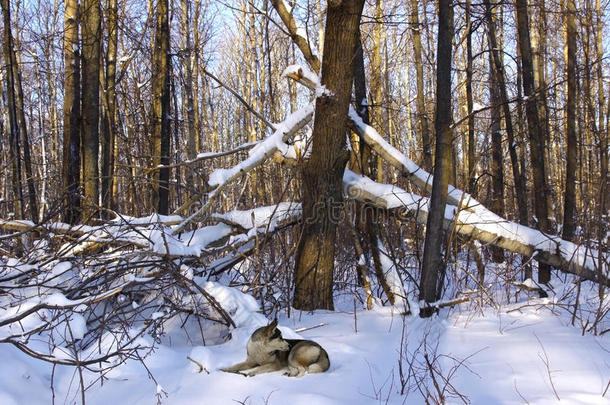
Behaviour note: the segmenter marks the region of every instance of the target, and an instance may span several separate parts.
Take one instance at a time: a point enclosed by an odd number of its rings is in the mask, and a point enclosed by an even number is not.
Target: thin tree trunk
[[[7,105],[9,121],[9,154],[11,162],[11,179],[13,195],[13,214],[16,219],[21,219],[25,217],[22,185],[21,176],[21,158],[19,136],[20,131],[17,110],[17,104],[15,90],[15,79],[13,66],[16,62],[14,57],[13,42],[13,37],[11,31],[10,7],[9,0],[1,0],[0,4],[2,8],[4,29],[3,42],[4,59],[7,65],[7,78],[6,83]]]
[[[186,123],[187,143],[186,147],[187,157],[190,160],[194,159],[198,152],[198,129],[196,126],[194,97],[193,86],[192,55],[191,27],[190,18],[190,3],[185,0],[181,0],[182,15],[183,42],[185,50],[182,61],[185,73],[184,84],[184,89],[186,100]],[[187,167],[186,178],[185,177],[186,184],[190,187],[196,188],[192,170]],[[186,199],[190,198],[193,193],[189,190]]]
[[[23,155],[23,167],[24,171],[28,197],[30,219],[37,224],[38,220],[38,205],[32,167],[31,150],[27,127],[27,123],[25,115],[25,110],[24,97],[20,64],[20,59],[16,53],[15,46],[18,42],[17,37],[11,37],[11,54],[9,55],[12,59],[10,64],[13,71],[13,77],[16,100],[16,111],[18,123],[19,137],[22,145]],[[15,14],[17,17],[17,9]]]
[[[575,229],[576,191],[575,192],[576,177],[576,157],[577,147],[576,124],[577,87],[576,66],[576,31],[575,18],[576,8],[574,0],[567,0],[566,20],[567,36],[567,66],[566,73],[567,77],[566,130],[567,147],[566,152],[566,175],[562,238],[568,240],[573,240]]]
[[[357,238],[365,235],[366,245],[362,244],[359,238],[355,242],[356,250],[364,251],[363,245],[368,247],[370,253],[368,259],[372,259],[372,263],[377,277],[391,305],[395,304],[396,298],[387,281],[381,265],[380,254],[378,244],[379,237],[378,219],[375,210],[366,209],[365,203],[358,202],[356,208],[356,225],[358,232]],[[356,54],[353,65],[354,79],[354,93],[356,101],[356,109],[365,124],[370,124],[368,104],[366,100],[366,80],[363,53],[359,30],[356,47]],[[373,156],[370,146],[360,140],[358,147],[359,154],[354,172],[363,174],[374,179],[377,167],[376,160]],[[370,292],[370,285],[366,263],[358,263],[359,278],[363,283],[368,296]],[[370,300],[367,298],[367,305],[370,310]]]
[[[333,309],[333,279],[336,233],[336,213],[342,211],[342,181],[345,165],[349,157],[346,147],[347,115],[351,96],[352,80],[352,69],[344,69],[352,65],[355,51],[356,39],[364,0],[343,0],[338,6],[331,1],[328,6],[324,48],[325,53],[322,64],[322,83],[332,95],[327,94],[317,98],[311,158],[305,163],[303,174],[303,217],[302,234],[296,251],[295,288],[293,306],[298,309],[311,310],[318,308]]]
[[[421,300],[428,304],[440,299],[443,285],[446,264],[443,257],[441,249],[444,237],[443,226],[447,196],[447,189],[449,181],[452,160],[451,117],[451,97],[447,97],[451,92],[451,68],[453,25],[453,13],[450,0],[439,0],[439,7],[438,11],[439,19],[438,28],[436,109],[435,122],[436,142],[434,176],[430,201],[430,209],[427,221],[419,296]],[[420,310],[420,317],[430,317],[435,311],[433,307],[427,306]]]
[[[80,110],[80,63],[78,26],[80,14],[78,0],[66,0],[64,19],[64,52],[65,68],[64,91],[63,122],[63,146],[62,169],[62,182],[65,198],[64,221],[71,224],[76,224],[80,219],[80,194],[79,189],[80,179],[81,153]]]
[[[429,126],[429,121],[426,109],[424,93],[424,79],[422,55],[421,26],[419,19],[419,11],[418,6],[419,2],[416,0],[411,0],[411,5],[410,22],[412,30],[413,40],[413,55],[416,71],[417,94],[416,99],[418,119],[418,127],[420,134],[421,144],[423,152],[423,167],[427,172],[432,172],[432,156]]]
[[[490,127],[492,152],[491,166],[492,182],[492,199],[490,209],[496,214],[502,217],[505,217],[504,208],[504,187],[503,164],[502,131],[501,133],[501,101],[500,92],[493,66],[492,57],[490,53],[490,100],[492,105],[491,112],[491,123]],[[492,258],[495,263],[501,263],[505,260],[503,250],[497,247],[492,247]]]
[[[468,171],[467,175],[468,181],[468,192],[476,198],[475,181],[476,183],[475,162],[476,150],[475,131],[474,127],[475,119],[473,112],[473,100],[472,87],[473,71],[472,38],[473,30],[471,20],[471,0],[467,0],[465,12],[467,36],[466,39],[467,43],[466,66],[466,95],[467,103],[468,125]]]
[[[113,210],[116,209],[116,196],[114,195],[115,169],[115,164],[116,124],[116,106],[117,102],[116,91],[116,64],[118,40],[117,7],[117,0],[107,0],[107,11],[106,24],[108,28],[108,42],[106,54],[106,73],[104,83],[104,98],[105,96],[103,123],[103,133],[101,146],[102,156],[102,175],[101,182],[102,204],[104,208]]]
[[[168,0],[158,0],[157,5],[157,11],[156,28],[154,37],[152,86],[153,102],[153,167],[161,165],[165,166],[169,165],[170,141],[170,81],[169,34],[169,19]],[[157,213],[165,215],[169,213],[169,186],[170,168],[163,167],[155,172],[153,198]]]
[[[521,59],[524,92],[526,99],[526,111],[530,144],[530,156],[534,189],[533,191],[535,212],[538,221],[537,228],[545,233],[550,231],[548,214],[544,143],[545,134],[543,125],[540,121],[534,77],[534,67],[532,59],[532,50],[530,38],[527,0],[515,0],[518,26],[518,36]],[[539,262],[538,282],[547,284],[550,280],[550,266]]]
[[[486,13],[486,17],[488,28],[488,36],[490,45],[494,71],[499,89],[500,101],[502,105],[504,119],[508,142],[508,146],[511,163],[517,206],[519,214],[519,222],[523,225],[528,225],[528,213],[527,202],[523,197],[526,193],[525,179],[523,175],[524,166],[520,164],[517,153],[512,118],[508,101],[508,94],[505,79],[504,68],[502,60],[500,56],[500,52],[496,35],[496,27],[493,17],[491,5],[489,0],[485,0]]]

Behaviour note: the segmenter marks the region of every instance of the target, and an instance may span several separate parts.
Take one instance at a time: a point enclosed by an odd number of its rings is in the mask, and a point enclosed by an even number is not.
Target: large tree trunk
[[[153,104],[153,167],[161,165],[165,166],[169,164],[170,142],[170,74],[169,41],[168,0],[158,0],[157,5],[157,15],[153,54],[153,73],[152,82]],[[169,183],[170,171],[167,166],[155,171],[153,198],[158,213],[166,215],[169,211]]]
[[[451,63],[452,51],[453,17],[450,0],[439,0],[438,46],[437,51],[437,76],[436,115],[435,120],[436,142],[434,174],[430,203],[430,210],[427,221],[420,287],[420,300],[431,303],[440,299],[445,270],[445,265],[441,250],[444,239],[443,227],[447,197],[447,189],[449,181],[452,160],[451,119],[451,97],[446,96],[451,93]],[[423,318],[430,316],[434,313],[434,307],[427,306],[421,309],[420,314]]]
[[[77,0],[66,0],[64,19],[64,52],[65,68],[64,91],[63,122],[63,146],[62,169],[62,184],[65,197],[64,202],[64,221],[73,225],[81,219],[79,211],[80,203],[79,183],[80,177],[81,144],[80,121],[80,65],[78,25],[79,8]]]
[[[296,253],[294,307],[303,310],[312,310],[318,308],[333,309],[333,277],[334,267],[337,213],[342,211],[342,182],[344,169],[349,156],[346,147],[347,115],[351,96],[352,80],[352,64],[355,52],[356,41],[364,0],[344,0],[337,5],[329,1],[327,13],[322,71],[322,84],[328,91],[317,99],[313,135],[312,155],[305,165],[303,172],[303,218],[302,233]]]
[[[85,204],[83,208],[84,219],[89,220],[98,216],[99,192],[98,182],[99,178],[98,170],[99,143],[100,87],[101,40],[101,11],[100,2],[96,0],[84,0],[82,4],[82,48],[83,52],[82,67],[82,129],[83,171],[84,194]]]
[[[535,213],[538,221],[537,228],[545,233],[550,231],[548,214],[544,143],[545,129],[540,119],[534,77],[534,67],[532,59],[532,50],[530,38],[527,0],[516,0],[516,8],[518,28],[518,36],[521,59],[524,92],[526,99],[526,110],[530,148],[530,156],[534,190],[533,189]],[[540,263],[539,267],[538,278],[539,283],[548,283],[550,279],[550,266]]]

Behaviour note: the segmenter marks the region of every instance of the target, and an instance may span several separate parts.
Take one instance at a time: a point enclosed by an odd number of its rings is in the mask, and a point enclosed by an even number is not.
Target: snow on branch
[[[212,214],[211,218],[240,229],[246,230],[267,227],[271,230],[275,229],[278,225],[294,222],[300,218],[301,214],[301,207],[300,203],[288,202],[282,202],[277,205],[261,207],[248,210],[236,210],[228,212],[224,214]]]
[[[224,188],[234,180],[243,175],[251,171],[265,162],[278,151],[284,153],[288,153],[288,146],[285,142],[292,136],[301,129],[311,120],[314,110],[313,104],[308,104],[307,106],[291,114],[282,122],[275,125],[276,129],[274,133],[258,144],[250,150],[248,158],[236,165],[228,169],[217,169],[210,174],[208,182],[210,186],[215,188],[209,195],[208,201],[197,211],[179,224],[173,231],[174,234],[181,232],[192,222],[204,217],[211,206]]]

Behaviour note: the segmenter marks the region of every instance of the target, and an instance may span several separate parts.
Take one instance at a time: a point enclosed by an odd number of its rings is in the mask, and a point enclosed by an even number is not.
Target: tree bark
[[[438,16],[439,14],[437,56],[437,84],[435,124],[436,140],[434,175],[430,203],[430,210],[427,221],[419,296],[425,303],[431,303],[440,299],[444,280],[445,264],[441,249],[444,238],[443,226],[448,186],[452,161],[451,116],[451,97],[446,96],[451,93],[451,68],[453,25],[453,13],[450,0],[439,0]],[[430,317],[434,312],[434,308],[426,305],[420,312],[421,317]]]
[[[196,119],[195,115],[196,109],[193,89],[194,85],[192,64],[193,48],[191,38],[190,3],[185,0],[181,0],[182,13],[183,39],[183,43],[185,50],[182,61],[185,73],[184,84],[184,89],[186,101],[186,123],[187,145],[186,150],[188,159],[191,160],[195,158],[199,150],[198,146],[198,129],[196,126]],[[186,184],[195,189],[197,188],[193,174],[192,169],[187,168],[186,179]],[[195,190],[188,191],[187,198],[194,194]]]
[[[502,134],[501,129],[501,104],[499,87],[493,69],[492,57],[490,53],[490,100],[492,105],[491,112],[491,123],[490,128],[492,152],[491,166],[492,182],[492,193],[491,210],[499,216],[504,217],[504,187],[503,164]],[[492,251],[492,257],[494,262],[501,263],[505,260],[503,250],[493,246]]]
[[[467,103],[468,125],[468,154],[467,152],[468,170],[467,176],[468,180],[468,192],[476,198],[477,193],[475,188],[476,180],[475,158],[476,154],[476,145],[474,123],[475,125],[475,117],[473,113],[473,98],[472,89],[473,69],[472,40],[473,29],[471,19],[471,0],[466,0],[465,14],[467,35],[466,40],[466,95]]]
[[[566,153],[566,173],[562,238],[568,240],[573,240],[575,229],[576,191],[576,163],[577,146],[576,123],[577,88],[576,65],[577,61],[576,52],[576,31],[575,18],[576,8],[574,0],[567,0],[566,20],[567,38],[567,65],[566,72],[567,78],[566,131],[567,146]]]
[[[116,121],[116,107],[117,103],[116,90],[116,64],[118,41],[117,0],[107,0],[106,22],[108,33],[108,41],[106,53],[106,69],[104,81],[104,104],[102,126],[102,140],[101,145],[102,159],[101,184],[102,206],[107,209],[116,210],[116,196],[114,195],[115,169]]]
[[[157,12],[156,27],[154,39],[152,88],[153,98],[153,167],[169,165],[170,143],[170,66],[169,49],[169,21],[168,0],[157,0]],[[158,213],[165,215],[169,213],[169,185],[170,169],[164,167],[154,172],[153,199]]]
[[[535,213],[538,221],[537,228],[544,232],[550,232],[548,213],[547,196],[544,142],[545,137],[543,124],[540,120],[534,77],[534,67],[532,57],[532,50],[530,38],[527,0],[515,0],[518,28],[518,39],[521,56],[524,94],[526,98],[526,112],[530,145],[530,156],[534,190],[533,189]],[[547,284],[550,280],[550,266],[540,263],[538,271],[538,282]]]
[[[66,0],[64,19],[64,54],[65,68],[64,91],[63,122],[63,146],[62,169],[62,183],[65,197],[64,202],[65,206],[63,215],[65,223],[74,224],[80,221],[80,195],[79,191],[81,154],[80,109],[80,79],[79,26],[79,9],[78,0]]]
[[[101,9],[99,0],[83,0],[82,7],[82,48],[83,52],[82,65],[82,136],[84,199],[83,216],[86,220],[94,219],[98,215],[99,193],[98,181],[99,181],[98,165],[99,147],[100,83],[101,45]]]
[[[330,1],[328,5],[324,47],[325,53],[322,64],[322,84],[329,91],[316,99],[316,117],[313,130],[312,155],[303,168],[303,215],[302,234],[296,251],[295,288],[293,306],[298,309],[309,310],[320,308],[333,310],[333,280],[337,215],[342,212],[342,182],[345,165],[349,157],[346,147],[347,115],[351,96],[352,80],[352,65],[355,52],[356,41],[364,0],[344,0],[337,5]]]
[[[9,117],[9,154],[11,162],[11,181],[13,196],[13,215],[18,219],[24,218],[25,214],[24,209],[23,193],[21,175],[21,159],[19,135],[20,131],[17,110],[17,103],[15,91],[15,79],[13,66],[16,62],[14,57],[13,42],[13,37],[11,31],[10,5],[8,0],[2,0],[0,4],[2,8],[4,30],[3,37],[3,49],[5,62],[7,66],[6,70],[7,74],[6,86],[8,117]]]

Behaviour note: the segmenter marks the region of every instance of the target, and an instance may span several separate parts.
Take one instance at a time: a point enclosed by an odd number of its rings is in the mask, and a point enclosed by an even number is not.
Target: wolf
[[[229,367],[220,369],[221,371],[241,374],[247,376],[253,376],[264,373],[285,370],[284,375],[296,377],[300,377],[307,373],[321,373],[329,369],[330,365],[328,354],[318,343],[308,340],[283,339],[281,332],[277,327],[278,321],[276,319],[268,325],[257,329],[250,338],[247,344],[247,360]]]

